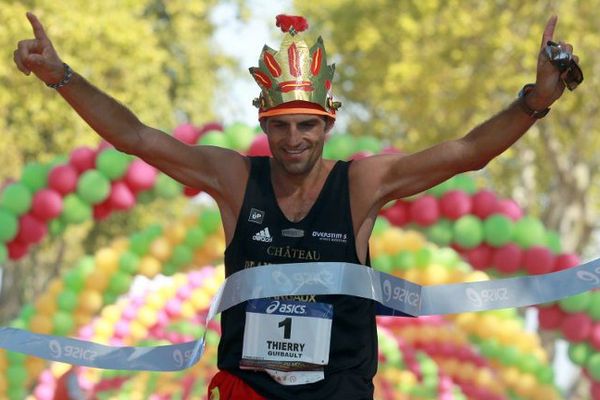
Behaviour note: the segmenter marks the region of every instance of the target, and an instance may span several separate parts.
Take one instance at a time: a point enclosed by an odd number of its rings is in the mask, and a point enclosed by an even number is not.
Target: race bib
[[[332,304],[302,302],[266,299],[249,300],[246,309],[246,319],[240,368],[265,370],[277,381],[283,384],[297,384],[308,383],[323,379],[323,366],[328,364],[329,356],[333,308]]]

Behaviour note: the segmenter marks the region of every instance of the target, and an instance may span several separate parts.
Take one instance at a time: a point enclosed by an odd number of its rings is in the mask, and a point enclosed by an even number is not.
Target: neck
[[[313,189],[318,186],[327,170],[323,159],[319,159],[308,172],[299,174],[293,174],[286,171],[276,159],[271,159],[271,178],[274,186],[277,192],[290,194],[299,191],[303,192],[304,191]]]

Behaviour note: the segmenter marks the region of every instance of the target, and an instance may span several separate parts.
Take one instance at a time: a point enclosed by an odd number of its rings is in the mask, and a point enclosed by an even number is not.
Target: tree
[[[579,2],[574,0],[546,3],[507,0],[494,2],[425,0],[413,1],[376,0],[368,2],[334,0],[323,3],[294,2],[299,13],[307,16],[312,26],[310,31],[324,35],[331,59],[339,63],[334,89],[343,100],[350,116],[350,131],[354,134],[368,134],[386,138],[408,152],[416,151],[436,142],[458,137],[486,118],[510,104],[523,84],[534,81],[536,57],[544,24],[553,12],[560,16],[555,38],[571,41],[580,57],[585,77],[584,84],[573,93],[566,93],[545,120],[538,122],[518,144],[488,166],[481,175],[488,185],[506,196],[514,198],[530,213],[540,215],[547,226],[559,232],[566,250],[582,252],[591,241],[599,205],[593,183],[599,177],[597,151],[600,125],[599,102],[595,99],[600,85],[596,65],[600,65],[600,41],[596,30],[599,1]]]
[[[4,136],[0,143],[0,185],[10,179],[17,179],[24,165],[31,162],[47,163],[56,157],[68,154],[76,147],[86,145],[95,146],[100,140],[59,96],[36,79],[22,75],[13,64],[12,53],[19,40],[34,37],[24,12],[31,10],[38,15],[62,58],[87,79],[131,108],[143,122],[169,132],[180,122],[205,122],[213,118],[212,99],[217,83],[216,70],[226,60],[209,45],[213,28],[208,15],[218,1],[189,2],[182,0],[158,0],[96,1],[72,0],[66,3],[44,0],[35,2],[9,2],[0,7],[0,43],[6,51],[0,61],[0,79],[3,89],[0,93],[0,130]],[[69,235],[55,237],[32,251],[26,260],[11,265],[5,270],[0,321],[11,319],[19,308],[33,298],[52,276],[56,275],[62,266],[70,267],[70,261],[104,243],[117,232],[123,234],[161,216],[166,219],[184,208],[171,203],[169,208],[165,203],[140,208],[131,213],[116,215],[99,225],[90,224],[70,229]]]

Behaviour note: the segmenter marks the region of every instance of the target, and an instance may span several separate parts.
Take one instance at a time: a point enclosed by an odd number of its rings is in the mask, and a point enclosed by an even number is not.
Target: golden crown
[[[251,74],[261,89],[260,96],[252,102],[259,110],[260,116],[266,116],[268,110],[286,103],[297,101],[303,101],[319,105],[327,115],[335,116],[336,111],[342,103],[333,101],[332,88],[332,81],[335,69],[335,64],[327,65],[325,48],[321,36],[310,49],[307,44],[298,34],[308,28],[308,24],[304,18],[293,16],[278,15],[275,22],[285,34],[278,52],[266,45],[264,46],[259,59],[259,66],[249,68]]]

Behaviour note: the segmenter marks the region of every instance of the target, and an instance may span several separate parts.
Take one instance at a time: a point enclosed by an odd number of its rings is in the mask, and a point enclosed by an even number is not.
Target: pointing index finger
[[[543,33],[541,46],[543,49],[546,45],[548,41],[552,41],[555,28],[557,24],[557,19],[558,19],[557,15],[552,15],[548,21],[546,25]]]
[[[34,34],[35,38],[39,40],[43,40],[47,41],[49,40],[40,21],[39,20],[33,13],[27,11],[26,15],[32,27]]]

